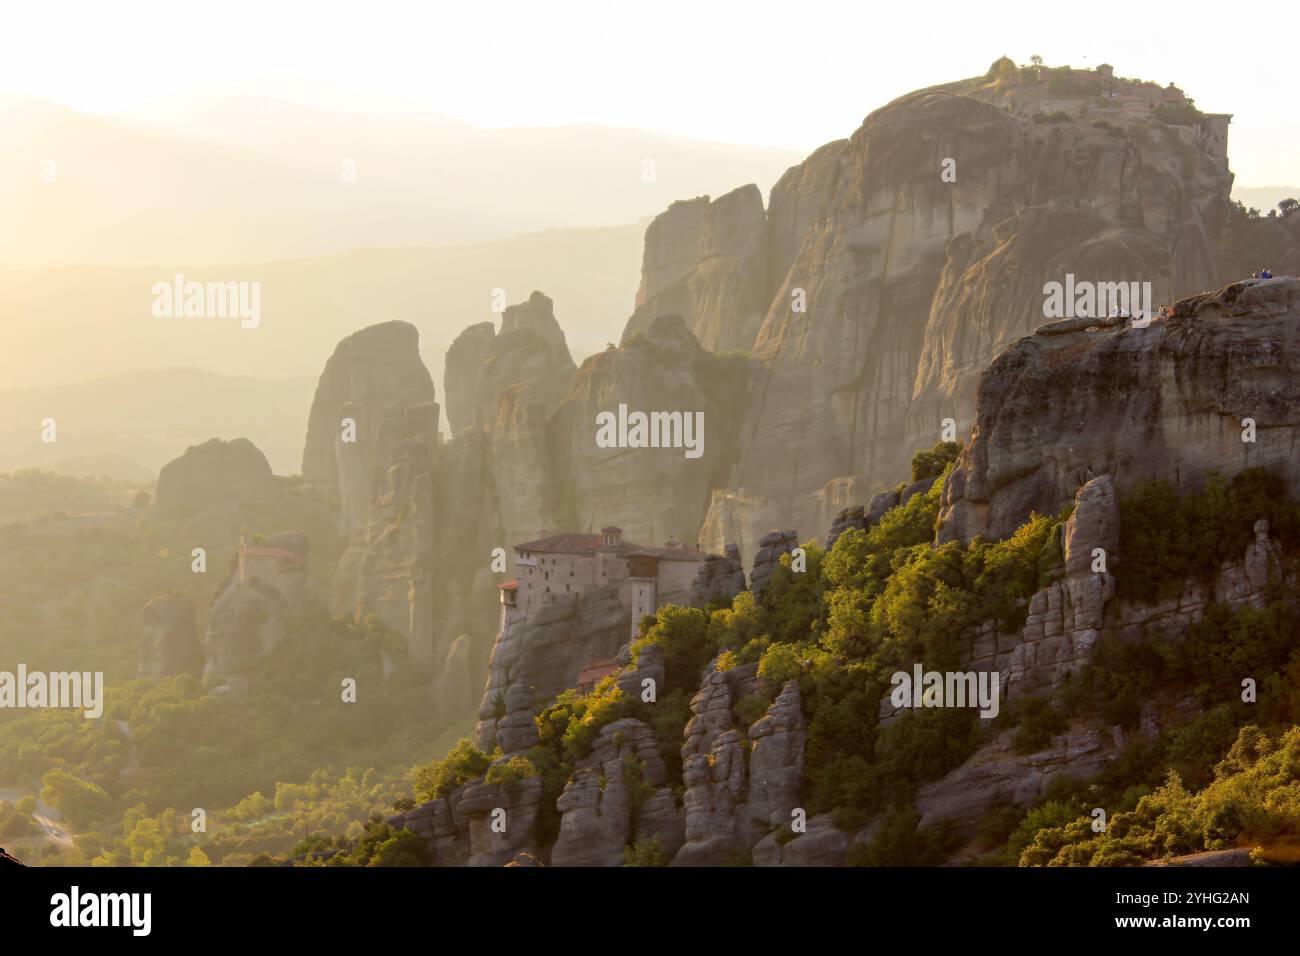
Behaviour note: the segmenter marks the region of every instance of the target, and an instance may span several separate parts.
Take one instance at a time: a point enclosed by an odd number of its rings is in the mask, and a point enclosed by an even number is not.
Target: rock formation
[[[659,837],[666,853],[674,853],[681,842],[675,823],[677,813],[665,818],[659,805],[665,796],[672,806],[672,791],[664,788],[665,768],[651,727],[639,720],[625,718],[602,727],[590,754],[583,759],[555,805],[562,815],[559,836],[550,855],[553,866],[617,866],[623,862],[623,848],[638,837]],[[640,812],[659,796],[660,800],[651,809],[656,811],[649,821],[640,820]],[[654,788],[641,804],[633,796],[634,789]]]
[[[738,548],[735,544],[728,544],[724,555],[709,555],[698,570],[690,589],[689,604],[694,607],[704,608],[714,601],[729,603],[735,595],[746,587],[746,579]]]
[[[179,457],[163,466],[159,474],[154,509],[156,516],[165,519],[186,519],[213,507],[222,507],[241,502],[264,502],[274,494],[274,479],[267,459],[249,440],[241,438],[225,441],[214,438],[199,445],[191,446]]]
[[[322,486],[340,499],[340,532],[347,536],[360,524],[370,500],[377,470],[385,468],[397,442],[413,434],[437,436],[438,413],[432,380],[419,355],[419,333],[407,322],[391,321],[367,327],[341,340],[320,377],[310,411],[302,468],[303,477]],[[345,440],[345,419],[355,422],[354,440]]]
[[[770,302],[772,274],[768,260],[768,239],[762,198],[757,186],[750,184],[711,201],[706,197],[677,202],[654,220],[646,231],[641,284],[636,297],[636,308],[623,333],[624,346],[636,335],[648,332],[657,317],[678,314],[703,347],[715,352],[751,348]]]
[[[147,602],[143,612],[145,631],[140,652],[139,673],[141,677],[161,678],[181,674],[189,674],[196,677],[202,675],[204,663],[197,630],[194,605],[190,599],[179,595],[160,595]]]
[[[213,598],[203,642],[204,680],[211,683],[239,684],[239,671],[277,645],[303,606],[308,552],[307,536],[299,532],[281,532],[259,540],[241,540],[229,573]]]
[[[501,713],[508,714],[513,687],[522,686],[531,688],[527,708],[534,698],[540,703],[552,698],[562,690],[575,686],[583,666],[590,661],[614,659],[627,639],[631,613],[619,600],[617,588],[611,585],[544,607],[539,613],[510,627],[493,647],[487,680],[480,707],[476,746],[489,751],[500,742],[498,717]]]
[[[774,530],[766,533],[759,540],[759,549],[756,553],[750,575],[749,587],[756,597],[760,595],[765,585],[775,568],[779,566],[781,556],[794,550],[798,545],[798,532],[791,530]]]
[[[1077,488],[1093,475],[1110,474],[1119,492],[1146,478],[1165,477],[1180,489],[1194,488],[1212,471],[1228,477],[1251,466],[1271,467],[1284,477],[1293,492],[1300,491],[1300,462],[1292,452],[1300,433],[1300,280],[1247,280],[1175,303],[1168,318],[1154,320],[1149,327],[1022,338],[997,357],[981,381],[974,431],[943,491],[939,541],[1006,536],[1032,512],[1056,514],[1073,499]],[[1243,441],[1246,418],[1255,423],[1254,441]]]
[[[548,425],[548,440],[556,460],[552,512],[563,527],[586,528],[606,521],[622,527],[630,539],[651,542],[694,539],[707,510],[712,490],[724,483],[735,456],[735,432],[744,399],[744,362],[724,359],[704,350],[679,315],[657,317],[643,334],[631,338],[620,348],[598,353],[582,363],[569,392]],[[621,404],[631,411],[703,413],[703,443],[699,457],[687,457],[684,447],[602,448],[596,444],[597,415],[606,412],[617,415]],[[725,541],[712,550],[722,552]]]
[[[449,426],[453,436],[458,436],[466,429],[482,424],[477,398],[480,381],[483,376],[483,366],[492,351],[496,336],[496,330],[492,322],[481,322],[467,327],[457,336],[446,352],[444,374],[444,402]]]
[[[901,474],[913,450],[933,444],[947,418],[963,431],[972,421],[977,377],[993,356],[1044,320],[1044,285],[1070,274],[1093,281],[1150,281],[1155,304],[1231,279],[1232,265],[1225,265],[1223,228],[1231,179],[1216,117],[1187,128],[1191,147],[1145,112],[1085,113],[1092,101],[1082,94],[1048,105],[1040,86],[995,84],[980,78],[909,94],[871,114],[850,140],[828,144],[774,185],[765,219],[746,215],[749,248],[766,247],[770,300],[753,348],[738,460],[726,486],[713,495],[700,546],[715,551],[731,540],[749,554],[763,530],[774,525],[827,528],[839,510]],[[709,208],[698,201],[669,209],[648,235],[642,286],[648,304],[671,295],[672,281],[692,283],[690,302],[710,301],[712,280],[737,297],[734,271],[710,280],[710,256],[701,253],[694,265],[661,249],[668,234],[688,249]],[[702,339],[714,319],[681,309]],[[645,304],[629,325],[629,332],[644,328]],[[941,174],[950,159],[955,179]],[[1091,79],[1075,70],[1081,89]]]

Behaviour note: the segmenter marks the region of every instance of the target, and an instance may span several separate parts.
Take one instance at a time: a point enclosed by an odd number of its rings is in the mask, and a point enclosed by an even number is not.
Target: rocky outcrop
[[[719,672],[710,667],[700,689],[691,702],[692,716],[685,729],[682,750],[685,822],[685,843],[673,858],[672,866],[717,866],[737,854],[747,854],[758,837],[741,811],[748,798],[746,754],[742,739],[743,730],[736,727],[732,711],[735,701],[755,691],[757,666],[750,664]]]
[[[475,745],[489,753],[499,742],[498,715],[509,711],[512,689],[517,686],[532,687],[532,698],[538,701],[549,700],[561,691],[574,686],[583,667],[590,661],[614,659],[627,639],[630,623],[630,610],[619,601],[617,586],[611,585],[573,596],[572,600],[550,604],[534,615],[511,626],[493,648],[486,687],[482,696]]]
[[[806,727],[797,680],[790,680],[764,715],[750,727],[747,734],[750,744],[748,801],[745,813],[746,818],[772,826],[788,826],[792,819],[792,811],[799,807],[804,780],[803,769],[806,738]]]
[[[496,742],[503,755],[507,756],[525,751],[539,743],[538,729],[534,720],[533,707],[535,696],[534,689],[524,684],[515,684],[510,687],[505,696],[503,716],[496,722]]]
[[[552,866],[616,866],[622,864],[624,847],[638,837],[659,837],[665,853],[675,853],[681,841],[674,836],[680,827],[674,823],[677,813],[665,814],[664,798],[672,805],[672,791],[663,787],[666,771],[651,728],[641,720],[623,719],[602,727],[589,756],[583,759],[555,805],[562,815],[559,835],[551,853]],[[641,826],[640,811],[648,807],[653,811],[647,826]],[[665,845],[665,838],[676,841],[676,845]],[[646,796],[646,788],[655,788]]]
[[[1005,732],[943,778],[920,789],[915,802],[922,827],[935,825],[941,821],[951,821],[959,831],[973,836],[983,812],[998,806],[1026,806],[1042,798],[1053,781],[1064,776],[1084,780],[1095,776],[1120,752],[1126,741],[1119,728],[1101,730],[1079,726],[1054,738],[1046,749],[1032,754],[1018,756],[1011,745],[1013,733]]]
[[[282,532],[257,540],[242,539],[230,571],[213,598],[202,646],[204,682],[238,688],[244,683],[240,672],[277,645],[302,609],[306,595],[307,539],[302,532]]]
[[[770,302],[753,346],[739,456],[726,488],[713,496],[701,544],[712,551],[733,540],[747,553],[762,530],[773,526],[826,527],[847,503],[904,472],[912,452],[935,442],[948,418],[963,432],[973,420],[978,376],[996,354],[1044,321],[1044,284],[1072,274],[1087,281],[1150,281],[1155,304],[1232,279],[1232,265],[1224,265],[1224,225],[1231,178],[1222,154],[1207,144],[1187,149],[1148,114],[1068,117],[1058,103],[1050,122],[1041,122],[1043,89],[974,79],[910,94],[872,113],[851,139],[822,148],[772,188],[767,224]],[[680,210],[682,232],[690,233],[701,210]]]
[[[198,635],[193,602],[188,598],[178,595],[160,595],[147,602],[143,612],[145,631],[141,647],[138,673],[142,677],[162,678],[187,673],[198,678],[203,673],[203,657]]]
[[[1119,554],[1119,506],[1113,482],[1108,474],[1091,480],[1080,488],[1062,536],[1064,577],[1034,594],[1028,607],[1028,616],[1020,640],[1010,658],[1007,696],[1033,692],[1043,685],[1057,687],[1086,664],[1103,625],[1105,605],[1115,594],[1115,576],[1108,570]]]
[[[492,351],[496,336],[496,330],[492,322],[482,322],[466,327],[450,345],[445,356],[444,379],[444,402],[449,426],[453,436],[458,436],[465,430],[481,423],[477,399],[479,387],[483,376],[483,366]]]
[[[647,690],[653,687],[656,700],[660,691],[664,689],[665,665],[662,651],[657,644],[648,644],[641,648],[633,662],[630,645],[624,645],[615,660],[621,669],[617,679],[617,685],[622,693],[630,700],[643,700]]]
[[[468,784],[463,791],[456,811],[468,822],[470,849],[468,865],[475,867],[500,867],[514,860],[522,850],[536,856],[532,841],[541,799],[542,783],[540,777],[531,777],[517,782],[494,784],[487,783],[485,779]]]
[[[460,803],[466,788],[461,786],[445,797],[435,799],[387,819],[395,829],[407,829],[424,841],[427,858],[431,864],[441,866],[463,866],[467,864],[471,853],[469,820],[460,811]]]
[[[526,302],[508,306],[503,312],[500,334],[495,333],[490,322],[469,326],[453,343],[446,353],[445,380],[448,391],[449,422],[456,435],[473,426],[497,431],[510,417],[501,408],[503,397],[513,391],[512,403],[521,407],[537,401],[542,407],[542,419],[552,413],[567,391],[576,367],[569,352],[564,333],[556,319],[552,300],[540,291],[534,291]],[[450,412],[453,387],[455,391],[456,414]]]
[[[789,830],[779,831],[766,837],[755,846],[753,852],[753,862],[754,866],[777,867],[833,867],[843,865],[849,848],[854,841],[853,835],[836,827],[830,814],[823,814],[808,820],[806,831],[788,839]]]
[[[793,530],[772,530],[763,535],[759,541],[759,549],[756,553],[750,574],[749,587],[756,597],[760,596],[768,580],[779,565],[781,556],[794,550],[798,545],[798,533]]]
[[[653,221],[646,231],[641,284],[637,293],[635,310],[624,330],[622,344],[626,345],[634,336],[648,332],[657,317],[679,315],[703,347],[713,352],[751,348],[771,299],[767,223],[761,193],[752,183],[712,201],[707,197],[677,202]]]
[[[214,506],[227,506],[233,503],[265,503],[272,497],[275,487],[272,471],[264,455],[252,442],[242,438],[225,441],[215,438],[195,446],[191,446],[179,457],[163,466],[159,474],[153,513],[163,519],[185,519]]]
[[[371,500],[377,473],[386,468],[394,448],[403,437],[422,435],[431,438],[437,434],[439,413],[432,380],[419,355],[419,334],[415,327],[407,322],[391,321],[367,327],[341,340],[322,372],[311,407],[302,464],[303,478],[318,484],[340,499],[340,531],[346,536],[360,525]],[[354,430],[345,429],[344,419],[355,422]]]
[[[1212,471],[1229,477],[1251,466],[1269,467],[1284,477],[1293,492],[1300,492],[1300,460],[1292,453],[1300,434],[1300,340],[1293,331],[1300,320],[1300,280],[1249,280],[1174,303],[1171,316],[1141,329],[1022,338],[998,357],[981,380],[975,429],[943,491],[938,540],[1007,536],[1032,512],[1057,514],[1091,475],[1109,474],[1120,493],[1143,479],[1163,477],[1180,489],[1195,487]],[[1246,418],[1255,422],[1255,441],[1243,441]]]
[[[840,511],[835,517],[825,540],[825,550],[829,552],[834,546],[839,537],[847,530],[865,530],[869,527],[866,516],[866,511],[863,506],[857,505]]]
[[[427,437],[397,441],[385,466],[378,474],[373,491],[375,495],[342,558],[335,579],[334,611],[361,621],[373,613],[405,638],[412,656],[418,660],[440,659],[447,653],[451,638],[444,633],[447,642],[440,647],[435,639],[434,604],[437,596],[434,581],[438,531],[435,505],[433,447]]]
[[[746,587],[746,579],[738,547],[734,544],[727,544],[725,555],[709,554],[697,571],[690,589],[689,603],[691,607],[704,608],[714,601],[730,602],[734,596]]]
[[[1221,603],[1235,610],[1245,606],[1266,607],[1270,587],[1281,581],[1284,572],[1282,551],[1270,537],[1267,520],[1255,523],[1255,537],[1239,561],[1225,561],[1211,585],[1189,580],[1176,598],[1143,600],[1115,600],[1116,584],[1111,568],[1121,563],[1119,509],[1114,483],[1108,474],[1090,480],[1079,489],[1072,515],[1063,528],[1059,565],[1049,572],[1053,580],[1030,596],[1025,626],[1011,633],[1003,632],[990,620],[974,633],[960,670],[998,671],[1002,690],[1009,698],[1055,692],[1087,665],[1100,634],[1107,631],[1127,643],[1175,641],[1185,636],[1212,604]],[[887,721],[899,716],[887,697],[881,701],[881,719]]]

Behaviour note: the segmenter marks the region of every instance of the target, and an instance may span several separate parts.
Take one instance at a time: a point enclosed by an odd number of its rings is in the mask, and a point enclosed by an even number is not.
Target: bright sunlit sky
[[[862,2],[858,0],[653,0],[517,0],[404,3],[365,0],[282,3],[265,0],[219,2],[0,2],[0,91],[31,95],[90,112],[120,112],[195,89],[239,89],[270,75],[293,78],[322,106],[405,100],[479,126],[599,123],[646,128],[694,137],[807,150],[850,133],[870,110],[912,89],[983,72],[1003,52],[1022,63],[1038,52],[1050,65],[1112,63],[1119,74],[1178,84],[1205,110],[1235,113],[1229,148],[1239,185],[1286,185],[1300,181],[1300,113],[1293,104],[1294,58],[1284,53],[1281,9],[1222,6],[1200,14],[1198,4],[1095,1],[1067,6],[1034,2]]]

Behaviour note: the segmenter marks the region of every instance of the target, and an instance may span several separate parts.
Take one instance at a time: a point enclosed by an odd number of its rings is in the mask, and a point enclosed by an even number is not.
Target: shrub
[[[485,773],[485,783],[502,786],[509,790],[515,790],[525,781],[538,776],[538,770],[528,758],[522,755],[515,755],[506,760],[493,763]]]
[[[411,776],[416,796],[422,802],[445,797],[458,787],[485,774],[491,765],[491,758],[476,747],[467,737],[457,743],[444,759],[413,770]]]
[[[633,843],[625,847],[623,852],[624,860],[623,865],[629,867],[666,867],[670,861],[663,849],[661,838],[657,835],[651,838],[640,837]]]

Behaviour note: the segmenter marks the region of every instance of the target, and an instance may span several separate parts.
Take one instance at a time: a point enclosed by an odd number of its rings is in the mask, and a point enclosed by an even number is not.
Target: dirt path
[[[62,847],[72,847],[74,843],[72,834],[56,810],[46,805],[37,798],[37,806],[31,817],[43,831],[46,841]],[[29,794],[21,789],[0,789],[0,801],[16,803]]]

